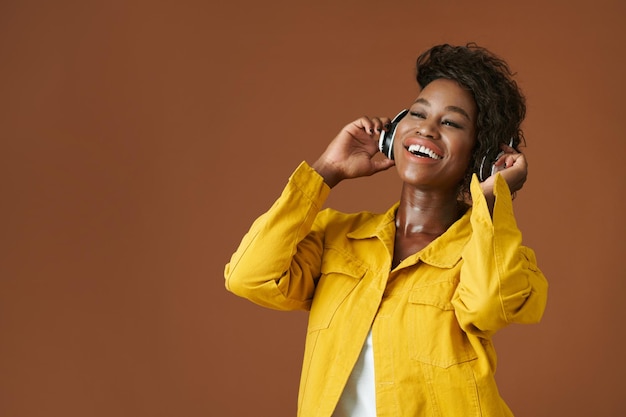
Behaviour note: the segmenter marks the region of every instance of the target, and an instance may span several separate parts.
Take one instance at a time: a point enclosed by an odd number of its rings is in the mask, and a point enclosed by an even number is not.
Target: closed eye
[[[411,111],[410,114],[412,116],[419,118],[425,119],[426,117],[427,116],[423,113],[419,112]]]
[[[442,123],[444,125],[456,128],[461,128],[462,126],[458,124],[453,121],[449,120],[443,120]]]

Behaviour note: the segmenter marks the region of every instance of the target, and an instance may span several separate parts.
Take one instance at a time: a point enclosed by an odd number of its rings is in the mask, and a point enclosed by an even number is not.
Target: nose
[[[416,128],[416,133],[420,136],[427,138],[435,138],[437,135],[437,130],[430,121],[424,121]]]

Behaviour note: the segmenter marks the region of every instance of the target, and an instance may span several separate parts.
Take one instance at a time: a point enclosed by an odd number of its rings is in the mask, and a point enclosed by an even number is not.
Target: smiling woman
[[[523,137],[519,128],[525,113],[525,103],[504,61],[476,45],[461,46],[439,45],[418,57],[417,79],[422,91],[409,109],[392,121],[387,117],[363,117],[345,126],[314,164],[302,163],[292,175],[282,194],[270,210],[256,220],[225,268],[226,288],[261,305],[282,310],[304,309],[310,312],[298,406],[298,416],[467,416],[500,417],[513,415],[500,396],[494,378],[496,355],[491,341],[493,334],[510,323],[537,323],[543,315],[548,285],[536,262],[533,251],[523,245],[512,210],[511,193],[523,187],[527,171],[526,158],[516,148]],[[333,187],[343,180],[371,175],[395,166],[403,185],[399,201],[383,214],[364,212],[349,214],[321,208]],[[494,159],[495,173],[480,183],[474,172],[486,155]],[[376,157],[386,135],[393,137],[386,158]]]
[[[405,185],[414,184],[418,186],[433,183],[441,193],[447,193],[456,198],[468,168],[472,151],[476,142],[475,126],[476,122],[476,105],[470,92],[453,80],[441,78],[430,83],[422,90],[410,109],[408,115],[400,120],[396,128],[395,143],[402,146],[395,146],[394,157],[398,172]],[[410,151],[410,147],[431,150],[426,153],[427,157]],[[429,153],[441,156],[437,158],[430,157]]]

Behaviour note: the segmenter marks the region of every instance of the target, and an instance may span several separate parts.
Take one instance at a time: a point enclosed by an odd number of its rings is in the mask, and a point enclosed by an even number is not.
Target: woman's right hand
[[[394,161],[386,158],[375,158],[378,152],[378,139],[382,131],[387,129],[390,119],[385,117],[379,118],[370,118],[364,116],[345,126],[329,145],[321,156],[312,166],[324,179],[326,183],[332,188],[342,180],[372,175],[378,172],[388,169],[394,165]]]

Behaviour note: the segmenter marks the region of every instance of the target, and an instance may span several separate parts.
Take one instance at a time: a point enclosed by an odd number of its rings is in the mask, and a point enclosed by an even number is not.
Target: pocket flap
[[[456,288],[456,281],[446,280],[426,284],[412,289],[409,295],[409,303],[434,306],[442,310],[453,310],[454,308],[451,302]]]
[[[325,248],[326,252],[323,257],[321,267],[321,271],[322,275],[340,274],[360,279],[364,276],[368,268],[360,262],[361,261],[347,254],[342,253],[337,250],[330,248]]]

